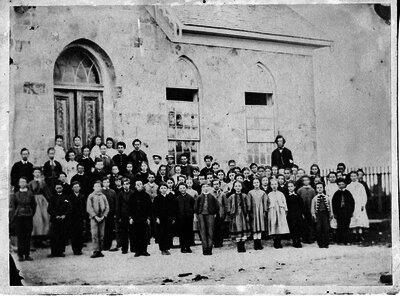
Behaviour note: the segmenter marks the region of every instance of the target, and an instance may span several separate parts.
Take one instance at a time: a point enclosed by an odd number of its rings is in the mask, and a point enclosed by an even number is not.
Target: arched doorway
[[[78,46],[74,46],[64,50],[58,58],[55,64],[53,76],[54,82],[55,123],[55,128],[56,134],[63,135],[66,147],[72,147],[74,135],[80,136],[82,140],[82,144],[90,144],[90,140],[97,134],[103,136],[103,91],[102,74],[94,56],[85,49]]]

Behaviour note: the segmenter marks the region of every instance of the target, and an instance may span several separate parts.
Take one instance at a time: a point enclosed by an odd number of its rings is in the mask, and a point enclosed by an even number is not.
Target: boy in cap
[[[168,178],[172,177],[175,173],[175,166],[174,162],[175,158],[174,155],[168,155],[166,156],[167,164],[167,174]]]

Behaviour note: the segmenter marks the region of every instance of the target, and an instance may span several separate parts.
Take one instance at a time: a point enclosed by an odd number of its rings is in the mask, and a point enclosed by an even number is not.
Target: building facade
[[[271,5],[243,6],[225,5],[221,6],[117,6],[15,7],[11,8],[10,57],[10,99],[11,163],[19,158],[19,150],[23,147],[30,148],[32,161],[39,166],[45,162],[47,148],[53,146],[55,134],[64,135],[66,148],[71,147],[74,135],[80,135],[85,145],[97,134],[126,142],[130,151],[132,139],[139,138],[143,143],[143,150],[149,155],[188,154],[192,162],[202,165],[203,155],[210,154],[224,166],[229,159],[234,159],[241,165],[252,162],[269,164],[271,151],[275,148],[274,139],[277,134],[283,134],[287,140],[287,145],[293,152],[296,163],[309,165],[317,160],[313,54],[314,49],[328,46],[332,43],[316,28],[286,6]]]

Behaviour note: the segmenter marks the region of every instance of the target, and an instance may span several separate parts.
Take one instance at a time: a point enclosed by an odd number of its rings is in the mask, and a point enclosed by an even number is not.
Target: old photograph
[[[393,86],[397,65],[393,63],[393,32],[397,27],[397,6],[393,3],[289,4],[188,2],[179,3],[78,5],[27,5],[12,3],[7,7],[9,48],[8,163],[5,197],[8,204],[8,219],[3,219],[8,235],[2,240],[2,250],[9,249],[9,284],[16,294],[20,285],[35,295],[42,286],[76,287],[68,293],[83,293],[86,288],[118,287],[150,287],[154,290],[133,291],[182,293],[196,287],[201,294],[228,293],[256,293],[251,290],[232,290],[236,286],[254,286],[263,293],[273,293],[267,287],[282,287],[276,293],[290,293],[290,287],[304,287],[295,293],[314,293],[307,288],[320,287],[319,293],[359,291],[379,293],[394,292],[394,250],[398,249],[397,186],[397,107]]]

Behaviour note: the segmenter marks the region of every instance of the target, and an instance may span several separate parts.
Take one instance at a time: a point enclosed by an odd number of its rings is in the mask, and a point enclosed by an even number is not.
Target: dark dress
[[[151,211],[151,200],[149,195],[143,190],[141,191],[135,191],[132,197],[129,201],[129,212],[130,216],[133,220],[133,232],[134,252],[141,254],[147,252],[147,246],[148,242],[147,235],[147,220],[150,219]]]
[[[283,147],[280,152],[279,148],[277,148],[272,152],[271,157],[271,166],[278,166],[279,169],[284,168],[291,168],[293,165],[293,158],[292,153],[288,148],[284,147]]]
[[[63,219],[57,219],[56,216],[61,216],[63,215],[68,216],[71,212],[71,205],[68,199],[67,195],[54,193],[49,203],[48,212],[51,216],[50,220],[51,224],[50,226],[51,248],[51,255],[58,256],[64,253],[68,231],[67,227],[68,225],[67,218]]]
[[[193,228],[194,206],[195,200],[191,195],[187,194],[184,195],[180,194],[177,198],[177,229],[178,231],[181,250],[186,250],[190,249],[191,242],[193,238]]]
[[[303,230],[304,220],[303,222],[304,205],[303,201],[301,197],[295,193],[288,193],[284,196],[286,196],[286,201],[288,209],[287,218],[288,225],[293,242],[300,242],[300,238],[302,234]]]
[[[128,156],[128,161],[131,161],[133,165],[133,173],[136,173],[140,171],[140,165],[142,161],[146,161],[148,164],[148,159],[146,154],[144,151],[140,150],[136,151],[137,150],[133,150]]]
[[[19,189],[19,185],[18,185],[20,177],[26,176],[28,184],[32,179],[33,181],[33,164],[29,162],[25,164],[21,161],[15,163],[12,167],[11,172],[11,177],[10,175],[11,181],[11,185],[14,186],[14,192],[17,192]]]
[[[158,194],[155,198],[153,204],[155,218],[159,218],[160,222],[157,226],[157,238],[160,250],[163,251],[169,250],[172,246],[173,230],[172,220],[176,220],[177,201],[174,195],[169,193],[165,196]]]
[[[338,189],[334,194],[332,198],[332,207],[333,213],[337,221],[337,243],[350,243],[349,232],[349,227],[352,215],[353,215],[355,204],[354,199],[351,193],[346,189],[342,190]]]

